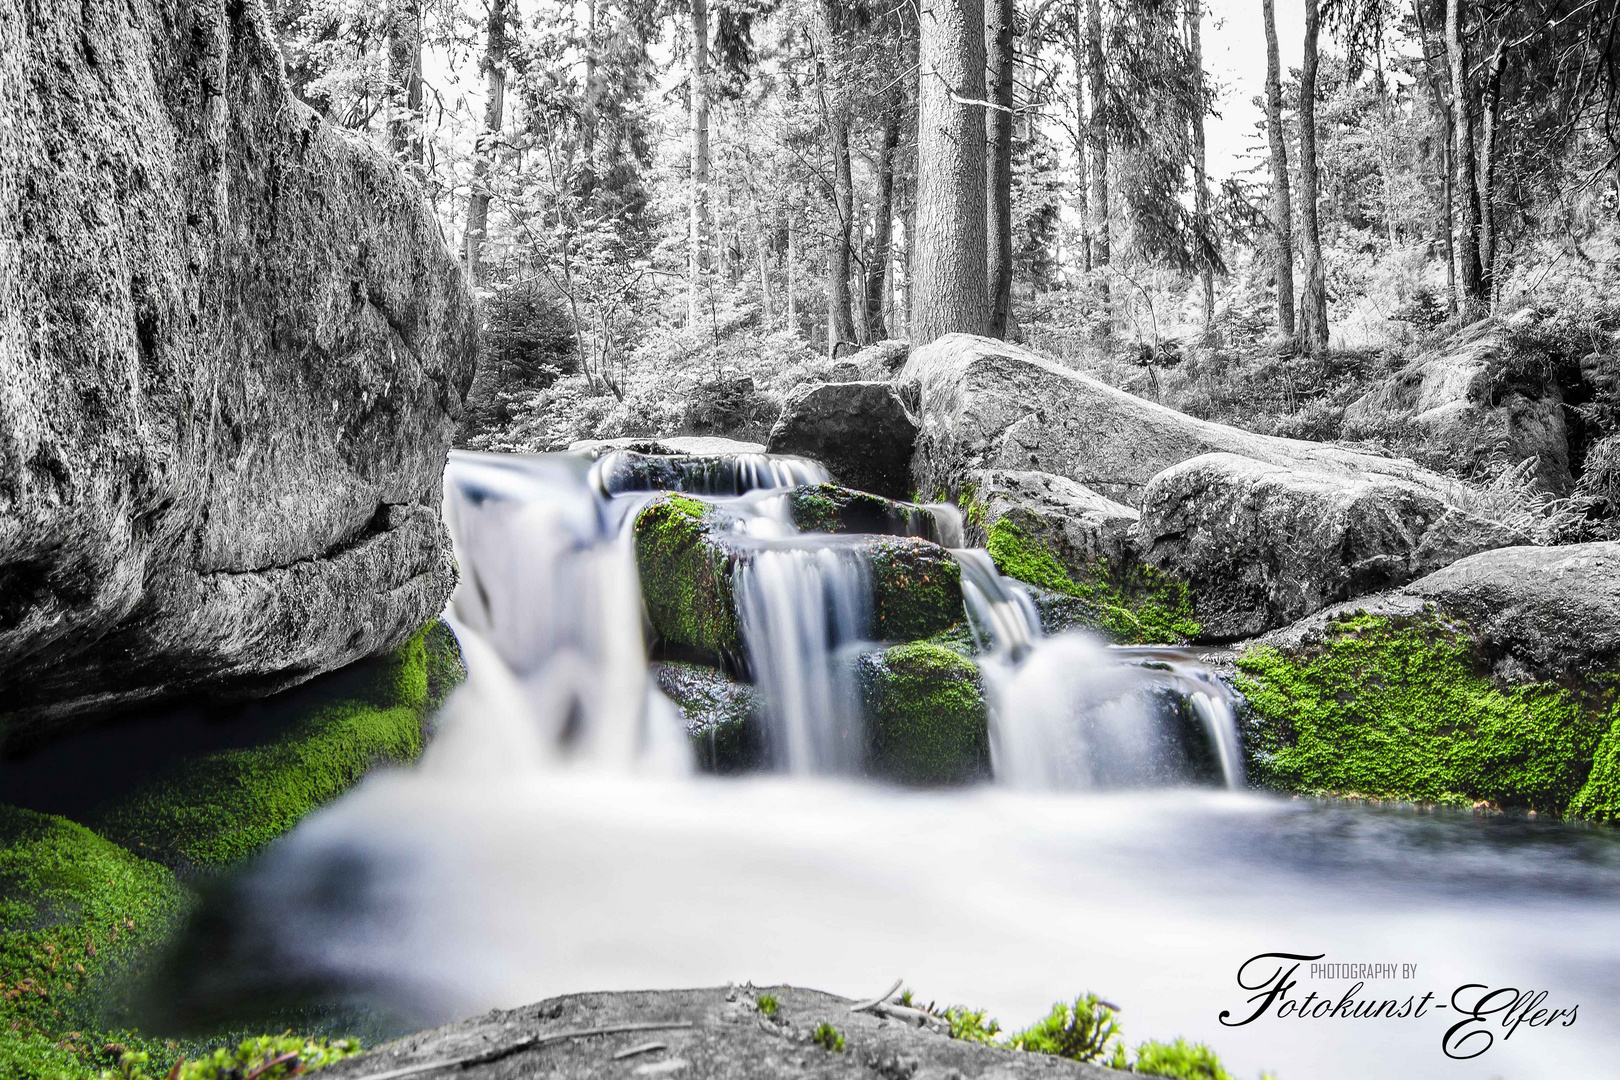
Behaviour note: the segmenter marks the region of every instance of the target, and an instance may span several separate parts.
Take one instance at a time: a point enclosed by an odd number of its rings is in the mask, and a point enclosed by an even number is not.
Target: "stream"
[[[784,982],[868,998],[902,975],[920,1000],[985,1008],[1009,1030],[1028,1025],[1059,999],[1092,990],[1118,1007],[1127,1042],[1183,1037],[1210,1043],[1236,1077],[1318,1078],[1612,1076],[1620,1039],[1620,842],[1611,831],[1500,816],[1291,800],[1245,790],[1230,693],[1178,649],[1113,649],[1080,634],[1044,638],[1028,595],[962,542],[953,509],[928,507],[903,526],[955,549],[991,709],[991,781],[958,789],[906,790],[864,778],[851,666],[871,635],[869,570],[851,538],[798,532],[782,491],[826,478],[813,463],[751,455],[651,471],[637,455],[611,451],[599,459],[454,454],[446,477],[446,512],[463,573],[451,613],[470,668],[418,767],[379,773],[303,823],[215,898],[207,929],[212,974],[171,994],[192,1017],[251,998],[336,1002],[372,1017],[379,1032],[406,1030],[573,991]],[[699,773],[677,710],[649,679],[630,522],[660,490],[676,488],[710,504],[743,558],[734,581],[748,669],[765,696],[774,767],[739,779]],[[1360,999],[1432,997],[1426,1016],[1369,1019],[1265,1016],[1243,1025],[1259,966],[1237,979],[1244,960],[1269,951],[1394,967],[1365,981]],[[1492,1018],[1490,1049],[1461,1061],[1442,1050],[1473,985],[1547,991],[1545,1009],[1579,1007],[1575,1023],[1505,1030]],[[1167,691],[1187,701],[1198,727],[1169,727],[1151,702]],[[1357,979],[1309,975],[1303,961],[1297,990],[1339,999]]]

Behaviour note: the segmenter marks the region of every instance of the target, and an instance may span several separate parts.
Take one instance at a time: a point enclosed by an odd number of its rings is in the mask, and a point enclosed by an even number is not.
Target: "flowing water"
[[[922,998],[989,1008],[1008,1027],[1034,1021],[1054,1000],[1092,989],[1119,1006],[1128,1039],[1187,1037],[1212,1043],[1237,1077],[1272,1069],[1282,1078],[1613,1076],[1620,991],[1620,847],[1609,832],[1463,815],[1287,801],[1242,791],[1241,755],[1226,689],[1177,649],[1114,649],[1077,634],[1044,639],[1031,599],[977,551],[960,549],[960,523],[947,508],[931,514],[930,534],[954,546],[990,701],[993,783],[953,791],[904,791],[866,780],[853,668],[871,633],[871,586],[859,541],[795,531],[782,488],[825,478],[809,463],[769,459],[675,467],[614,452],[598,460],[455,455],[447,475],[447,513],[464,575],[452,608],[470,670],[418,768],[376,775],[305,822],[232,886],[210,970],[188,993],[218,1007],[264,971],[307,996],[363,1004],[399,1024],[425,1025],[576,990],[786,982],[868,997],[902,974]],[[765,696],[777,771],[739,780],[696,775],[678,714],[648,679],[629,521],[660,487],[678,487],[712,502],[740,552],[735,581],[748,670]],[[1474,1061],[1450,1061],[1440,1049],[1452,1012],[1389,1020],[1267,1018],[1230,1028],[1217,1015],[1251,1011],[1235,977],[1242,960],[1268,950],[1325,955],[1325,961],[1415,964],[1411,978],[1371,983],[1362,996],[1438,995],[1470,982],[1548,990],[1547,1007],[1580,1006],[1573,1027],[1521,1029]],[[1302,981],[1300,987],[1340,995],[1354,983]]]

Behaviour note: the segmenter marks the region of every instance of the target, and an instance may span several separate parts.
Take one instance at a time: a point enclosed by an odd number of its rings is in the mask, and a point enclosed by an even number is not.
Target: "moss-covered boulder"
[[[977,665],[957,652],[931,641],[916,641],[869,654],[862,659],[860,680],[867,718],[868,768],[873,775],[911,785],[958,784],[987,777],[990,769],[987,724],[987,706]]]
[[[848,533],[922,537],[940,543],[941,535],[932,511],[916,504],[899,501],[829,483],[796,487],[787,493],[793,524],[803,532]]]
[[[732,679],[718,669],[698,664],[666,661],[653,664],[651,672],[658,688],[680,709],[695,758],[702,770],[728,775],[765,767],[770,763],[770,749],[763,719],[763,700],[755,687]]]
[[[463,676],[453,632],[437,621],[390,654],[353,667],[327,680],[286,694],[272,703],[296,718],[261,744],[184,758],[93,814],[88,822],[103,835],[133,851],[180,871],[219,870],[253,856],[310,812],[339,796],[374,767],[412,763],[423,749],[427,725],[443,696]]]
[[[1539,679],[1508,680],[1494,672],[1493,658],[1470,627],[1427,605],[1418,611],[1378,611],[1341,612],[1289,645],[1264,644],[1240,656],[1236,684],[1248,701],[1244,738],[1251,780],[1280,789],[1438,803],[1476,804],[1613,819],[1618,810],[1613,730],[1620,719],[1620,675],[1571,684]]]
[[[987,529],[987,549],[999,572],[1044,590],[1036,596],[1044,627],[1051,629],[1091,629],[1123,644],[1180,644],[1198,637],[1202,628],[1193,613],[1191,594],[1185,583],[1154,568],[1127,560],[1116,562],[1101,558],[1064,563],[1048,540],[1028,529],[1017,515],[1005,515]]]
[[[154,945],[166,938],[189,907],[191,898],[167,868],[136,856],[77,823],[0,804],[0,1077],[15,1078],[78,1076],[117,1063],[102,1051],[103,1041],[90,1034],[101,1028],[104,1014],[116,1004],[108,998]]]
[[[728,531],[728,522],[710,505],[686,496],[672,494],[658,498],[640,512],[634,526],[636,555],[646,613],[655,633],[666,644],[746,666],[735,591],[739,569],[776,542],[754,541]],[[960,567],[947,551],[932,542],[913,537],[854,535],[840,540],[869,566],[872,594],[873,636],[882,641],[913,641],[944,631],[964,618]]]

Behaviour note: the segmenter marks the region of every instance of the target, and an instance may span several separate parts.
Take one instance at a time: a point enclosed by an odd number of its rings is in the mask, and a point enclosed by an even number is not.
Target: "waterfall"
[[[827,470],[817,463],[801,458],[753,453],[711,456],[686,455],[664,456],[621,450],[608,452],[596,461],[591,470],[593,486],[606,497],[629,491],[675,490],[697,495],[740,495],[759,489],[783,488],[828,481]]]

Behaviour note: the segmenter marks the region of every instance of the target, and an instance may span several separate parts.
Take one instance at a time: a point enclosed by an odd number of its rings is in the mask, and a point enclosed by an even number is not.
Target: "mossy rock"
[[[1066,627],[1083,627],[1100,632],[1119,644],[1183,644],[1199,636],[1202,628],[1193,615],[1192,598],[1187,584],[1150,566],[1096,559],[1079,566],[1065,566],[1048,543],[1018,521],[1016,514],[1009,514],[995,521],[987,531],[987,548],[998,570],[1005,575],[1082,602],[1086,606],[1062,605],[1061,617]]]
[[[699,664],[665,661],[653,664],[651,672],[659,689],[680,709],[694,754],[702,770],[720,774],[733,774],[767,767],[770,759],[767,734],[762,719],[763,701],[754,686],[736,681],[716,669]]]
[[[661,496],[640,512],[633,528],[645,610],[654,631],[663,642],[743,668],[744,653],[734,583],[738,567],[753,557],[756,549],[725,531],[715,510],[703,502],[680,495]],[[839,540],[860,552],[870,566],[874,638],[897,642],[919,640],[949,629],[964,618],[960,567],[949,553],[932,542],[913,537],[858,535]]]
[[[712,509],[705,503],[676,493],[659,498],[641,511],[634,524],[635,550],[645,609],[654,631],[663,641],[718,657],[741,658],[742,646],[731,579],[732,556],[713,536]]]
[[[932,512],[916,504],[902,502],[828,483],[798,487],[790,490],[787,497],[794,526],[804,532],[849,533],[920,537],[938,541],[939,534]]]
[[[1573,685],[1544,681],[1509,682],[1495,675],[1467,626],[1422,609],[1411,615],[1348,613],[1286,649],[1262,644],[1239,657],[1236,687],[1247,697],[1244,740],[1251,780],[1288,791],[1329,793],[1447,804],[1478,804],[1612,819],[1620,806],[1615,727],[1620,721],[1620,677],[1612,676]]]
[[[219,870],[251,857],[309,813],[336,798],[376,766],[411,764],[423,750],[427,723],[443,696],[465,675],[453,633],[438,620],[390,654],[345,669],[332,687],[312,685],[271,700],[284,707],[309,712],[275,737],[259,745],[184,758],[92,815],[89,823],[108,838],[141,855],[183,872]]]
[[[933,642],[919,641],[896,646],[862,657],[861,682],[868,722],[868,764],[872,774],[909,785],[960,784],[989,776],[987,709],[978,668],[961,654]]]
[[[66,819],[0,804],[0,1033],[0,1077],[11,1079],[81,1075],[116,1062],[102,1052],[103,1038],[96,1036],[111,993],[135,972],[150,948],[168,937],[190,906],[192,898],[166,867],[142,858]]]

